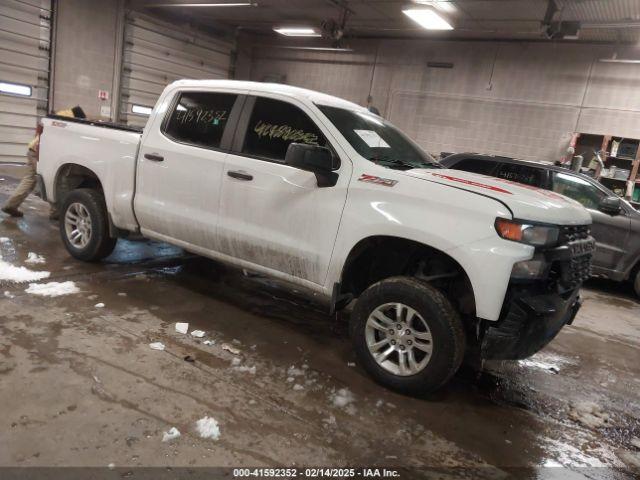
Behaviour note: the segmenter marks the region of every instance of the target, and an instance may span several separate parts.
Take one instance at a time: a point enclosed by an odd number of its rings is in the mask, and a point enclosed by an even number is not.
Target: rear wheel
[[[410,277],[394,277],[374,284],[361,295],[354,308],[350,330],[355,350],[361,364],[375,380],[385,386],[405,393],[418,394],[434,391],[446,383],[458,369],[462,361],[465,348],[465,337],[461,320],[452,305],[442,293],[430,285]]]
[[[62,239],[69,253],[77,259],[90,262],[100,260],[110,254],[115,247],[117,239],[109,236],[109,227],[106,207],[103,195],[98,191],[91,189],[78,189],[69,193],[64,200],[60,212],[60,230]]]

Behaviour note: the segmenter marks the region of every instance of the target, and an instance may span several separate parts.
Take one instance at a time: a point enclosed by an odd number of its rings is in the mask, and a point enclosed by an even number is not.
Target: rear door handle
[[[144,158],[153,161],[160,162],[164,161],[164,157],[160,155],[153,153],[154,154],[149,153],[145,153],[147,154],[144,154]]]
[[[227,171],[227,175],[230,177],[241,180],[247,181],[251,181],[253,180],[253,176],[242,171]]]

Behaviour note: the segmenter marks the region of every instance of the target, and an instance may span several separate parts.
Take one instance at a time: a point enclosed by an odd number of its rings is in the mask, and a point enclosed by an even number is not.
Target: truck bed
[[[131,126],[125,124],[109,122],[97,121],[86,119],[73,118],[52,114],[46,116],[51,119],[62,120],[68,122],[83,124],[97,127],[113,129],[138,133],[143,133],[143,127]]]
[[[49,202],[57,203],[61,201],[64,194],[70,187],[77,188],[73,180],[87,174],[95,177],[104,193],[105,201],[114,226],[123,230],[137,231],[137,224],[133,210],[133,197],[135,190],[135,180],[136,162],[142,129],[123,125],[70,118],[54,115],[50,115],[42,119],[43,130],[40,139],[39,159],[37,169],[44,181],[44,194]]]

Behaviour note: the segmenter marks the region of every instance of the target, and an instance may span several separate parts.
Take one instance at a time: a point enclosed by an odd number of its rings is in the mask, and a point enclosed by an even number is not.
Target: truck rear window
[[[196,146],[211,148],[219,148],[224,131],[228,121],[231,110],[237,98],[235,94],[196,92],[184,92],[180,96],[163,131],[168,136],[174,140]]]

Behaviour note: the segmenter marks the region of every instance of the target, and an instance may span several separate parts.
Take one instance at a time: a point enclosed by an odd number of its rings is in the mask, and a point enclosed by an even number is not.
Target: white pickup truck
[[[518,359],[534,354],[572,321],[580,305],[579,288],[588,275],[594,242],[589,232],[590,216],[578,203],[557,194],[493,178],[443,168],[393,125],[359,105],[324,94],[284,85],[231,81],[182,81],[169,85],[161,95],[143,131],[53,116],[43,119],[38,168],[42,198],[59,206],[61,236],[72,257],[93,262],[110,255],[118,238],[133,233],[179,246],[185,250],[285,280],[324,299],[332,313],[356,299],[349,330],[360,363],[379,383],[404,392],[425,392],[439,388],[457,371],[466,352],[484,359]]]

